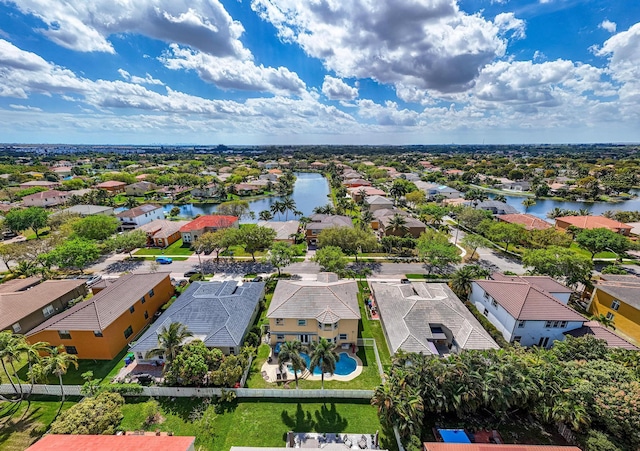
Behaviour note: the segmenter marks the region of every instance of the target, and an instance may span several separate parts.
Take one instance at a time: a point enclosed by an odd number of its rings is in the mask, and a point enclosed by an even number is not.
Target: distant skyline
[[[0,0],[0,142],[14,143],[295,145],[300,144],[490,144],[640,142],[640,2],[633,0],[76,0]]]

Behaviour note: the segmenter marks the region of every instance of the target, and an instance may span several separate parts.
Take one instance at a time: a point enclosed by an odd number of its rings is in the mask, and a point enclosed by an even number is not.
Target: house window
[[[144,304],[146,302],[146,298],[144,295],[140,300],[141,304]]]
[[[497,301],[494,298],[493,300],[492,298],[491,303],[493,307],[497,307],[498,305]]]
[[[281,326],[284,325],[284,318],[276,318],[275,323],[277,326]]]
[[[128,339],[133,333],[133,331],[132,326],[129,326],[124,332],[124,337]]]
[[[545,328],[549,328],[552,327],[552,321],[546,321],[545,324]]]
[[[520,320],[518,323],[518,328],[524,328],[526,323],[526,321],[524,320]]]
[[[298,320],[298,326],[305,326],[307,325],[307,321],[305,320]]]
[[[514,343],[520,343],[522,338],[522,336],[515,336],[513,340]]]
[[[483,296],[485,299],[489,299],[491,298],[489,294],[486,291],[485,293],[484,291]]]
[[[138,352],[136,357],[138,360],[142,360],[143,358],[143,354],[140,352]]]
[[[567,326],[567,321],[561,321],[560,324],[560,328],[566,328]]]
[[[149,318],[148,310],[147,312],[145,309],[144,316],[145,320]]]
[[[14,323],[16,324],[13,324],[12,328],[15,334],[21,331],[21,325],[18,323]]]
[[[59,330],[58,333],[60,339],[71,339],[70,331],[66,330]]]
[[[348,334],[339,334],[339,339],[342,340],[347,340],[348,338]]]
[[[281,334],[277,334],[279,335],[276,335],[277,340],[280,341],[286,340],[285,339],[285,335]]]
[[[333,324],[331,323],[324,323],[323,326],[323,330],[327,331],[328,330],[333,330]]]
[[[67,354],[76,355],[78,354],[77,348],[74,346],[65,346],[65,350]]]
[[[553,321],[553,323],[552,327],[554,328],[558,328],[560,323],[559,321]]]
[[[235,353],[235,349],[234,347],[230,347],[229,349],[229,353],[230,355],[234,355]]]
[[[606,315],[606,318],[609,320],[613,320],[615,315],[610,312],[609,311]]]
[[[153,297],[154,295],[155,294],[153,289],[151,289],[148,293],[149,297]]]
[[[52,315],[55,311],[52,305],[49,305],[42,309],[42,311],[44,316],[47,317]]]
[[[617,311],[619,311],[618,310],[620,306],[620,302],[618,300],[614,300],[611,305],[611,309]]]
[[[129,309],[130,313],[134,313],[135,309],[136,308],[132,305]]]
[[[93,332],[95,337],[103,337],[103,334],[101,330],[94,330],[94,332]]]

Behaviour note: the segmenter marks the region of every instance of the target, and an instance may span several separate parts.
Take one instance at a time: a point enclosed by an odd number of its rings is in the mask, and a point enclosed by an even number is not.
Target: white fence
[[[377,345],[376,340],[372,338],[358,338],[357,343],[358,346],[367,347],[373,347],[379,374],[383,383],[385,382],[385,376],[383,368],[381,362]]]
[[[221,396],[223,392],[235,392],[238,398],[286,398],[327,399],[371,399],[373,395],[373,390],[297,389],[275,389],[221,388],[205,387],[201,388],[193,387],[177,387],[143,386],[141,393],[124,394],[124,396],[180,397],[203,397],[207,398]],[[33,385],[32,395],[44,395],[61,396],[60,385]],[[68,396],[80,396],[81,385],[64,385],[64,393]],[[11,394],[15,393],[12,386],[8,384],[1,384],[0,389],[1,394]],[[29,392],[29,386],[25,386],[24,391]]]

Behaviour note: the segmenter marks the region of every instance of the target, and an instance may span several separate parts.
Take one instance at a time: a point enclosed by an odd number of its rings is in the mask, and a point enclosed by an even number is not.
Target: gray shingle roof
[[[356,282],[352,280],[334,280],[328,277],[327,282],[319,281],[302,281],[280,280],[277,285],[267,314],[267,318],[290,318],[303,319],[314,318],[322,322],[334,322],[340,319],[361,319],[357,298],[358,289]]]
[[[640,278],[633,275],[602,275],[600,280],[596,282],[596,288],[603,291],[633,307],[640,310]]]
[[[394,353],[401,349],[407,352],[414,352],[430,355],[434,354],[428,343],[433,337],[431,326],[443,326],[450,330],[456,342],[461,349],[495,349],[499,347],[476,319],[450,289],[446,284],[438,284],[419,282],[408,284],[377,282],[372,282],[371,286],[378,308],[390,349]]]
[[[193,282],[162,315],[160,320],[153,324],[131,348],[135,352],[145,352],[157,346],[159,330],[173,322],[178,322],[186,325],[196,338],[202,340],[207,347],[237,347],[241,346],[253,314],[264,292],[265,282],[247,282],[239,285],[237,281],[230,280],[221,282]]]

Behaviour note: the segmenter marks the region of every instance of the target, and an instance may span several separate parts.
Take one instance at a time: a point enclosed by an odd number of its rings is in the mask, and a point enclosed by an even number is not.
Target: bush
[[[480,323],[501,348],[507,348],[511,346],[510,343],[505,340],[501,332],[483,315],[482,315],[474,305],[468,301],[464,302],[467,307]]]
[[[104,392],[93,398],[86,398],[82,401],[61,414],[51,427],[50,432],[54,434],[110,435],[114,435],[123,417],[122,410],[124,403],[124,399],[119,393],[108,393]]]
[[[200,273],[198,273],[191,276],[190,276],[189,280],[190,282],[199,281],[203,281],[204,279],[203,275]]]
[[[608,435],[604,433],[597,430],[590,430],[587,436],[584,446],[584,451],[622,451],[622,449],[620,448],[611,441]]]
[[[628,274],[628,273],[624,268],[619,265],[615,264],[610,264],[612,265],[608,265],[602,269],[601,273],[603,274],[624,275]]]
[[[252,332],[249,332],[246,337],[245,340],[245,345],[247,346],[251,346],[255,347],[259,346],[260,342],[260,340],[259,335],[256,334]]]
[[[142,393],[143,389],[141,385],[133,383],[128,384],[126,383],[122,383],[118,384],[111,384],[104,387],[103,392],[107,393],[111,393],[125,395],[133,395]]]

